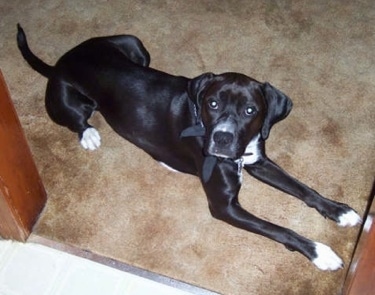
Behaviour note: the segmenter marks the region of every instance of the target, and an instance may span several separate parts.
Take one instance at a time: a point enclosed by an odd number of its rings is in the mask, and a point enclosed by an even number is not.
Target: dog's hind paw
[[[88,128],[83,132],[82,137],[80,141],[81,144],[84,149],[87,149],[92,151],[95,150],[100,147],[101,142],[101,138],[98,132],[95,128],[91,127],[89,128]]]
[[[361,218],[354,210],[351,210],[339,216],[339,220],[338,225],[344,227],[348,227],[357,225],[362,223],[362,219]]]
[[[334,271],[340,269],[338,268],[343,268],[343,262],[339,256],[337,256],[335,252],[328,246],[318,242],[315,242],[315,247],[316,257],[312,261],[315,265],[317,267],[321,270],[328,271]]]

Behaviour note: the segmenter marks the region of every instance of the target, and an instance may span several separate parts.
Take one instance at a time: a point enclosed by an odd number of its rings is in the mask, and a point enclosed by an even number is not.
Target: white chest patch
[[[251,140],[247,147],[246,148],[245,153],[242,158],[243,158],[243,165],[248,165],[253,164],[259,160],[261,155],[259,148],[259,144],[260,134],[258,134],[258,136]]]

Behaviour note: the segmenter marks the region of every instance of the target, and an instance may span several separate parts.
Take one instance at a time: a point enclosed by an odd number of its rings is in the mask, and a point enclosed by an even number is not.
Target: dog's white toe
[[[98,132],[95,128],[92,127],[87,129],[83,132],[82,138],[80,141],[81,144],[84,149],[93,150],[91,151],[95,150],[100,147],[101,142],[101,138]]]
[[[315,249],[317,256],[316,258],[311,261],[321,270],[334,271],[338,269],[343,267],[343,262],[339,256],[337,256],[335,252],[328,246],[318,242],[315,242]]]
[[[351,210],[343,214],[339,217],[339,220],[338,225],[344,227],[350,226],[354,226],[362,223],[362,219],[361,218],[354,210]]]

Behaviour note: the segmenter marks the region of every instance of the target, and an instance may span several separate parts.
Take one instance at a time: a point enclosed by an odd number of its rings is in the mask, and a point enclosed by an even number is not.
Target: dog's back
[[[86,51],[94,44],[111,47],[111,46],[125,56],[132,62],[143,67],[148,67],[150,63],[150,55],[140,40],[136,37],[132,35],[118,35],[116,36],[102,37],[89,39],[71,50],[63,56],[64,59],[72,53],[73,53],[77,56],[79,51],[87,55],[89,51]],[[36,56],[29,48],[25,32],[24,31],[20,24],[17,24],[17,45],[24,58],[34,70],[46,77],[49,78],[53,75],[55,67],[49,65]],[[105,52],[104,53],[100,58],[106,58]],[[95,51],[96,55],[99,52]]]

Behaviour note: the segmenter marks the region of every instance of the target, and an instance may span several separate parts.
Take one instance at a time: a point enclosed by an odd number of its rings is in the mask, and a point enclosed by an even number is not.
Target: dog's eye
[[[255,109],[254,107],[247,107],[245,110],[245,114],[249,116],[250,115],[254,114],[256,110]]]
[[[217,109],[218,108],[218,104],[217,101],[213,100],[212,100],[210,101],[209,102],[209,107],[212,109]]]

